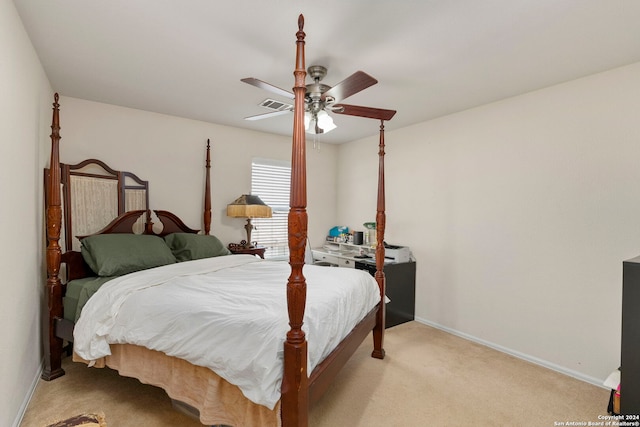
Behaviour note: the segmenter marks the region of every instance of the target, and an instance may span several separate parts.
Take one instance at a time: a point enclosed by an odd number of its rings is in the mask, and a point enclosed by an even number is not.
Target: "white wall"
[[[542,363],[597,384],[619,365],[621,310],[622,261],[640,254],[640,119],[640,63],[624,67],[387,133],[387,242],[410,246],[417,260],[417,290],[416,313],[418,318]],[[360,224],[375,212],[374,182],[366,186],[347,185],[357,176],[374,176],[377,137],[341,146],[339,159],[371,157],[364,162],[339,164],[338,219],[347,225]]]
[[[245,220],[226,217],[226,206],[242,194],[250,193],[251,161],[253,157],[287,160],[291,160],[291,138],[243,130],[235,128],[67,97],[61,97],[61,162],[72,164],[88,158],[98,158],[117,170],[129,171],[150,182],[150,204],[152,209],[162,209],[174,212],[193,228],[202,228],[205,170],[205,154],[206,140],[211,139],[212,232],[225,243],[238,242],[247,236],[244,227]],[[311,243],[321,240],[335,221],[337,153],[337,146],[321,144],[320,151],[314,150],[310,141],[307,154],[309,233]]]
[[[12,1],[2,0],[0,4],[0,96],[0,128],[3,132],[0,147],[0,192],[2,199],[0,206],[0,233],[3,247],[0,262],[3,279],[0,284],[0,350],[0,426],[17,425],[39,374],[42,360],[41,331],[41,305],[45,276],[43,268],[43,253],[44,241],[42,201],[42,171],[49,132],[53,93]]]

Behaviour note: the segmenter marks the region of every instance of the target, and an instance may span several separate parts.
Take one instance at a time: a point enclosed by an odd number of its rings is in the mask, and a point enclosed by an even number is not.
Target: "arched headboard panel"
[[[61,163],[60,168],[61,182],[60,186],[63,218],[61,238],[62,242],[61,247],[66,251],[73,250],[78,251],[80,247],[78,236],[90,235],[97,232],[103,228],[119,215],[125,212],[137,210],[148,211],[149,207],[149,183],[130,172],[115,170],[102,161],[95,159],[89,159],[73,165]],[[133,227],[136,232],[142,233],[150,219],[148,215],[138,219]],[[49,177],[49,171],[45,170],[46,176]]]

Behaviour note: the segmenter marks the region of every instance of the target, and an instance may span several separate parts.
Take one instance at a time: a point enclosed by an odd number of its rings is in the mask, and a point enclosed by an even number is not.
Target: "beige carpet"
[[[370,358],[371,339],[367,339],[342,371],[338,381],[333,384],[321,401],[311,409],[311,427],[372,426],[553,426],[557,422],[598,422],[598,415],[606,415],[609,392],[605,389],[588,384],[415,322],[411,322],[388,329],[385,338],[386,358],[382,361]],[[65,360],[64,367],[68,375],[51,382],[40,381],[20,427],[41,427],[52,421],[84,412],[104,412],[109,427],[150,426],[156,427],[197,426],[201,424],[174,410],[166,394],[158,388],[141,384],[135,379],[120,377],[112,370],[91,368]]]

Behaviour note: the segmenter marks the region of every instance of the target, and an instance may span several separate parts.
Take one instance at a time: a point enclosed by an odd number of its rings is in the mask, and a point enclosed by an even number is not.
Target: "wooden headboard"
[[[152,212],[149,208],[149,183],[131,172],[117,171],[99,159],[88,159],[73,165],[60,163],[60,191],[62,203],[62,217],[61,232],[62,247],[61,264],[65,265],[66,281],[95,275],[83,259],[80,252],[80,240],[88,235],[121,233],[136,234],[153,234],[161,237],[176,232],[197,233],[201,230],[189,228],[177,215],[165,210],[154,210],[153,212],[159,221],[159,228],[156,232],[152,218]],[[45,168],[45,188],[49,188],[50,170]],[[207,147],[207,167],[209,164],[209,141]],[[206,188],[210,192],[208,182]]]
[[[99,159],[88,159],[76,164],[60,164],[62,211],[63,217],[61,235],[62,242],[61,246],[64,251],[79,250],[80,246],[78,236],[84,236],[95,233],[102,229],[115,218],[125,212],[135,210],[149,211],[149,183],[130,172],[115,170]],[[134,232],[141,233],[150,222],[150,218],[147,214],[147,218],[139,218],[134,225]],[[45,169],[46,188],[49,188],[50,169]]]
[[[162,230],[156,233],[153,229],[153,224],[149,219],[152,213],[148,210],[135,210],[133,211],[128,211],[118,216],[102,229],[90,235],[103,234],[115,234],[119,233],[132,234],[152,234],[161,237],[176,232],[191,233],[196,234],[199,230],[190,228],[174,214],[168,211],[158,210],[153,211],[162,225]],[[83,258],[81,252],[76,250],[68,250],[61,255],[61,264],[65,265],[66,281],[90,277],[95,275]],[[140,221],[145,218],[143,233],[138,233],[135,231]],[[79,240],[87,236],[76,236]]]
[[[62,202],[61,247],[62,251],[80,251],[79,237],[95,234],[104,234],[107,226],[119,216],[126,212],[139,211],[147,213],[144,217],[139,214],[127,232],[164,235],[177,231],[193,233],[200,232],[186,226],[177,216],[170,212],[162,210],[153,210],[163,226],[162,231],[154,232],[151,211],[149,207],[149,182],[140,178],[132,172],[115,170],[104,162],[97,159],[87,159],[75,165],[60,163],[60,198]],[[207,140],[205,169],[206,168],[204,224],[204,234],[209,234],[211,221],[210,178],[210,141]],[[45,168],[45,190],[50,188],[50,170]],[[49,191],[45,191],[47,206],[49,203]]]

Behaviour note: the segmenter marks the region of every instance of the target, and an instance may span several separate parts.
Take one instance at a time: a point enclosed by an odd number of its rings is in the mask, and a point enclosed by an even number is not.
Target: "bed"
[[[61,164],[59,156],[60,132],[59,96],[54,95],[50,165],[45,175],[47,276],[45,297],[47,302],[44,333],[45,366],[41,378],[50,381],[65,374],[61,363],[68,342],[74,343],[74,359],[98,366],[108,366],[127,376],[164,388],[170,397],[196,409],[203,424],[304,426],[308,424],[309,406],[319,399],[349,358],[367,336],[373,335],[372,357],[384,359],[385,281],[383,270],[385,217],[384,177],[384,120],[380,120],[376,258],[378,262],[374,280],[366,272],[304,265],[307,236],[305,141],[304,118],[305,72],[303,18],[300,14],[296,36],[295,94],[290,205],[288,227],[290,258],[288,263],[261,260],[247,255],[227,255],[210,231],[211,216],[209,144],[207,145],[204,223],[204,233],[192,229],[171,212],[149,209],[149,184],[131,173],[116,171],[98,160],[92,159],[73,166]],[[73,199],[68,190],[73,177],[115,181],[116,202],[89,214],[113,219],[97,232],[91,231],[85,235],[73,216]],[[239,347],[245,340],[258,344],[258,350],[241,350],[276,360],[276,369],[270,365],[235,368],[220,353],[213,357],[218,373],[199,358],[224,345],[225,340]],[[343,289],[336,299],[346,301],[348,307],[363,302],[356,312],[347,310],[332,299],[324,299],[322,276],[336,283],[363,282],[354,289],[374,287],[374,297]],[[228,321],[243,311],[253,315],[257,312],[277,312],[264,329],[259,326],[268,320],[252,318],[239,321],[255,335],[252,339],[232,341],[241,332]],[[178,306],[195,302],[198,308],[186,308],[198,313],[211,309],[214,298],[224,301],[214,311],[221,314],[223,325],[208,322],[214,316],[209,313],[180,322],[184,312],[172,312]],[[125,266],[113,260],[119,256],[127,261],[142,253],[147,254],[156,252],[158,258],[144,268]],[[133,339],[125,326],[136,317],[146,319],[155,318],[146,324],[160,330],[142,332]],[[239,371],[244,379],[263,378],[258,383],[269,384],[269,391],[253,391],[224,370]],[[248,287],[268,309],[250,309],[237,289]],[[208,287],[219,288],[222,293],[208,301],[194,283],[202,281],[205,275]],[[345,312],[349,318],[328,326],[327,319],[335,317],[335,312],[323,311],[323,307]],[[89,281],[87,290],[71,291],[70,283]],[[181,324],[176,338],[166,339],[165,330]],[[217,273],[223,276],[221,283],[237,283],[229,287],[210,284]],[[196,344],[198,356],[186,355],[187,342]],[[195,247],[179,261],[177,253],[190,244]],[[100,167],[106,173],[82,172],[87,167]],[[238,285],[233,272],[241,272],[244,282]],[[160,338],[161,344],[146,341],[150,334]],[[272,295],[280,295],[266,304],[265,299]],[[95,229],[100,221],[89,221]],[[184,276],[195,276],[187,284]],[[325,342],[320,339],[323,334],[330,337]],[[160,224],[152,224],[153,215]]]

